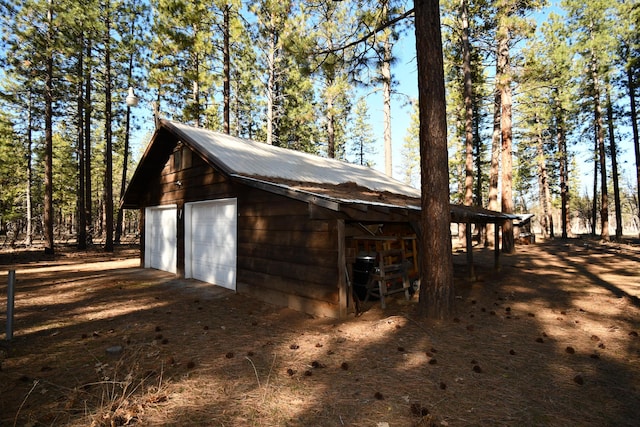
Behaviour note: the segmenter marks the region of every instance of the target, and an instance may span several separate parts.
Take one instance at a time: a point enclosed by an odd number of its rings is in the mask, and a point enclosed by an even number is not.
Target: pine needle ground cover
[[[181,281],[163,272],[140,269],[136,247],[119,248],[112,255],[93,251],[78,253],[62,247],[55,256],[44,257],[40,252],[6,251],[0,254],[0,325],[5,324],[7,269],[17,270],[14,340],[0,346],[0,426],[210,425],[215,426],[568,426],[636,425],[640,412],[640,248],[629,244],[602,244],[584,239],[519,246],[515,255],[501,257],[502,271],[492,271],[493,252],[478,249],[475,254],[477,281],[466,281],[465,254],[456,254],[456,317],[447,322],[421,321],[415,314],[416,302],[392,297],[384,312],[376,301],[365,304],[363,315],[342,320],[314,318],[194,281]]]

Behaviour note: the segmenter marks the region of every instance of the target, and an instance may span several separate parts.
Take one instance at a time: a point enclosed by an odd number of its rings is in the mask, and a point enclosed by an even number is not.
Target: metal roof
[[[353,183],[373,191],[393,193],[410,197],[420,198],[421,194],[419,190],[392,178],[372,168],[271,145],[190,126],[176,122],[163,120],[162,125],[170,129],[193,146],[210,161],[227,173],[241,176],[268,178],[331,185],[339,185]]]
[[[120,204],[127,209],[139,207],[143,196],[148,190],[148,177],[159,173],[176,144],[182,142],[193,150],[212,166],[224,173],[232,180],[268,191],[306,201],[333,211],[350,210],[349,217],[365,220],[398,214],[406,221],[409,215],[415,220],[419,217],[421,209],[421,191],[371,168],[266,144],[162,119],[134,174]],[[451,222],[501,223],[516,217],[478,207],[450,204]]]

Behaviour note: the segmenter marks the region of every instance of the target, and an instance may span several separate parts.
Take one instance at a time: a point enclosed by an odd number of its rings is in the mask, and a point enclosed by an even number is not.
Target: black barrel
[[[365,254],[357,255],[354,265],[353,263],[353,285],[355,293],[360,300],[364,300],[366,296],[367,285],[369,280],[369,276],[375,267],[376,258],[375,255]]]

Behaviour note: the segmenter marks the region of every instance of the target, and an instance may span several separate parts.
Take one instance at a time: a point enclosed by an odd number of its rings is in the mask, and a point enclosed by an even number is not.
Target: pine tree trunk
[[[53,89],[53,40],[54,36],[53,21],[53,7],[52,0],[48,0],[48,14],[47,19],[48,23],[46,71],[44,92],[45,102],[45,139],[44,162],[44,210],[43,214],[44,228],[44,250],[46,254],[54,254],[54,217],[53,194]]]
[[[266,143],[270,145],[274,145],[274,123],[275,119],[276,75],[276,66],[275,62],[277,43],[277,36],[273,28],[269,38],[268,56],[267,60],[268,64],[267,90],[266,99],[267,97],[266,126],[267,127],[266,134]],[[272,15],[272,23],[274,19]]]
[[[92,69],[90,63],[92,55],[92,44],[90,39],[87,39],[86,55],[87,63],[87,73],[85,81],[84,110],[84,121],[85,131],[84,131],[85,145],[85,212],[87,227],[86,243],[90,246],[93,242],[94,232],[94,227],[92,211],[92,167],[91,162],[92,158],[91,151],[91,128],[92,100],[91,96],[92,90]]]
[[[127,104],[125,119],[125,129],[123,153],[123,162],[122,173],[119,197],[119,201],[121,201],[124,195],[126,189],[127,173],[129,157],[130,134],[131,110],[130,106]],[[116,220],[115,239],[115,244],[120,244],[123,231],[124,213],[123,209],[119,206]],[[131,86],[134,61],[134,52],[129,53],[127,73],[127,87]],[[133,40],[135,27],[133,20],[130,25],[130,35]]]
[[[461,0],[462,39],[462,65],[464,77],[464,86],[465,124],[465,181],[464,206],[471,206],[473,203],[473,124],[474,120],[473,113],[473,95],[470,48],[469,37],[469,27],[467,7],[467,0]]]
[[[113,179],[112,144],[112,104],[111,51],[110,22],[111,11],[109,2],[107,1],[105,13],[105,23],[106,27],[105,32],[104,46],[105,50],[105,167],[104,190],[104,205],[105,213],[104,217],[105,223],[105,243],[104,250],[107,252],[113,252],[113,234],[114,230],[113,215]]]
[[[122,200],[126,189],[127,171],[129,156],[129,142],[130,126],[131,110],[129,106],[126,107],[125,126],[125,133],[123,153],[123,166],[120,190],[119,196],[119,200]],[[115,237],[114,239],[116,244],[120,244],[123,230],[124,211],[120,206],[118,210],[116,222]]]
[[[473,105],[474,111],[474,119],[473,123],[474,131],[474,136],[473,140],[474,150],[476,154],[474,159],[475,163],[476,175],[475,183],[474,187],[475,201],[476,206],[484,207],[482,191],[483,187],[483,175],[482,171],[483,169],[482,150],[483,142],[480,136],[480,121],[478,117],[478,102],[475,100]],[[478,229],[478,242],[481,242],[484,246],[488,245],[487,236],[487,224],[479,224]]]
[[[31,188],[33,179],[32,158],[33,133],[32,93],[30,89],[29,93],[28,106],[28,118],[27,141],[27,149],[26,182],[25,194],[26,202],[26,219],[25,246],[29,248],[32,244],[33,237],[32,220],[32,201]]]
[[[229,134],[230,132],[230,104],[231,100],[230,91],[230,80],[231,82],[230,70],[230,5],[225,5],[223,8],[223,123],[223,127],[224,133]]]
[[[493,129],[492,137],[491,154],[489,181],[488,210],[498,211],[498,193],[499,173],[500,151],[501,110],[501,96],[496,84],[496,89],[494,93]],[[487,243],[495,245],[500,245],[499,241],[495,241],[495,228],[498,224],[487,224]],[[496,71],[497,75],[500,72],[499,67]]]
[[[454,314],[454,293],[452,251],[450,231],[449,181],[448,168],[446,107],[440,21],[439,0],[415,0],[415,25],[418,77],[420,133],[421,179],[422,194],[421,231],[420,236],[422,253],[420,259],[420,267],[421,281],[419,307],[421,315],[431,318],[445,319]]]
[[[333,95],[329,94],[328,93],[326,101],[326,110],[327,130],[327,134],[328,150],[327,154],[329,158],[335,158],[335,117],[333,113]],[[333,84],[330,80],[329,86]]]
[[[631,67],[627,67],[627,83],[630,100],[631,113],[631,117],[633,136],[636,171],[637,206],[638,214],[640,217],[640,140],[637,121],[637,110],[635,92],[636,88],[633,77],[633,73]]]
[[[540,122],[537,113],[535,119],[537,127],[536,145],[538,164],[538,169],[539,187],[540,199],[543,210],[542,227],[543,231],[543,235],[545,238],[549,237],[553,238],[551,210],[550,195],[548,178],[544,148],[544,144],[542,136],[540,132]]]
[[[389,176],[393,176],[392,154],[391,116],[391,70],[392,46],[389,38],[389,34],[386,34],[383,49],[383,60],[381,68],[381,77],[383,85],[383,90],[384,144],[385,166],[385,173]]]
[[[600,224],[601,222],[601,239],[608,242],[610,238],[609,233],[609,224],[608,217],[609,213],[608,204],[609,204],[608,197],[606,164],[606,156],[602,126],[601,107],[599,103],[595,109],[600,112],[595,114],[598,116],[597,120],[599,124],[595,127],[598,135],[598,152],[601,189]]]
[[[602,113],[600,81],[599,78],[597,61],[594,53],[592,57],[591,72],[594,92],[593,96],[594,100],[594,113],[595,135],[599,162],[598,167],[600,172],[601,188],[601,204],[600,209],[601,235],[601,239],[605,241],[609,241],[609,227],[608,214],[609,216],[608,201],[607,174],[606,169],[606,156],[604,138],[603,117]]]
[[[84,37],[80,36],[80,48],[78,53],[77,74],[78,81],[77,96],[77,115],[76,119],[77,127],[77,144],[78,166],[78,193],[77,204],[78,216],[77,247],[80,251],[86,249],[87,240],[86,229],[85,192],[85,160],[84,137],[84,104],[83,91],[84,63],[83,59],[84,53]]]
[[[511,77],[509,50],[510,37],[508,28],[501,24],[497,30],[498,34],[498,57],[497,61],[499,65],[500,74],[496,76],[498,87],[501,97],[501,206],[501,212],[507,214],[512,214],[514,211],[512,189],[512,106]],[[502,251],[506,253],[515,253],[513,223],[510,219],[503,223],[502,232]]]
[[[568,207],[569,192],[568,191],[568,163],[565,134],[563,113],[557,87],[553,91],[556,105],[553,112],[554,116],[556,131],[556,141],[558,152],[559,173],[561,204],[561,233],[563,239],[567,239],[569,234],[570,221]]]
[[[481,154],[482,150],[483,142],[480,136],[480,121],[478,117],[478,102],[474,100],[473,110],[474,108],[473,118],[474,116],[473,125],[474,133],[473,140],[473,144],[476,155],[474,160],[476,169],[475,190],[475,206],[484,206],[482,194],[483,179],[482,170],[483,163]]]
[[[199,54],[195,54],[195,65],[194,63],[196,79],[192,82],[192,98],[194,109],[193,113],[195,117],[195,127],[201,127],[202,125],[201,115],[200,96],[200,86],[199,82],[200,68],[200,61]]]
[[[462,32],[461,36],[462,52],[463,86],[465,113],[465,169],[464,192],[463,204],[470,207],[473,203],[473,100],[473,94],[470,51],[469,36],[469,27],[467,7],[467,0],[461,0],[460,10],[461,18]],[[467,224],[460,224],[459,234],[465,237]]]
[[[597,216],[597,198],[598,180],[599,160],[597,132],[595,131],[596,135],[594,138],[595,143],[594,146],[594,163],[593,186],[593,196],[591,214],[591,234],[594,238],[596,236]]]
[[[556,114],[557,141],[559,157],[559,174],[560,182],[561,204],[562,239],[567,239],[569,234],[568,231],[570,225],[569,210],[568,168],[568,164],[566,144],[566,140],[564,130],[564,120],[562,119],[560,110],[558,107]]]
[[[618,166],[617,161],[617,145],[615,139],[613,116],[613,109],[610,92],[611,88],[607,84],[606,91],[607,113],[608,131],[609,135],[612,170],[612,175],[614,195],[614,201],[616,225],[615,237],[619,242],[622,237],[623,232],[622,215],[619,182]]]

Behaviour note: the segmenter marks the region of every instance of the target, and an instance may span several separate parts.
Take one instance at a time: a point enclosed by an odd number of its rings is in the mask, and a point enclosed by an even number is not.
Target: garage
[[[360,251],[352,242],[360,237],[397,241],[420,233],[420,191],[370,168],[235,137],[171,121],[160,119],[156,130],[132,178],[121,203],[122,209],[141,209],[143,221],[140,258],[144,266],[175,272],[176,276],[210,283],[275,304],[316,315],[343,318],[353,309],[348,272]],[[452,222],[501,224],[507,218],[500,213],[465,206],[450,205]]]
[[[167,205],[165,206],[146,207],[145,212],[145,260],[144,265],[148,268],[153,268],[169,272],[176,273],[177,269],[177,231],[176,220],[177,205]]]
[[[236,291],[237,235],[237,199],[231,199],[212,200],[185,204],[185,277],[195,279],[230,289]]]

